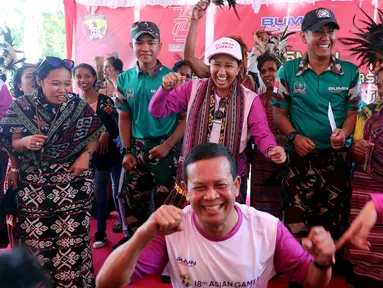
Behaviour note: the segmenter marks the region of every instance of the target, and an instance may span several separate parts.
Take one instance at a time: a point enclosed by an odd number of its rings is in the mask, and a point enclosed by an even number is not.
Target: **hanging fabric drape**
[[[165,7],[172,5],[192,5],[196,4],[199,0],[74,0],[79,4],[87,6],[101,6],[110,8],[127,7],[141,6],[150,5],[159,5]],[[261,5],[265,5],[279,3],[310,3],[314,4],[322,1],[314,0],[236,0],[237,4],[244,5],[251,5],[255,13],[259,12]],[[340,1],[352,2],[354,0],[337,0]]]

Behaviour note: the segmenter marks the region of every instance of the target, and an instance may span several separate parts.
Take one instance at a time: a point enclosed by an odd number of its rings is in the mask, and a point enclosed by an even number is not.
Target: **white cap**
[[[233,57],[239,61],[242,61],[242,53],[241,48],[239,43],[231,38],[224,37],[217,40],[207,49],[206,54],[206,58],[208,61],[214,56],[218,54],[224,54],[229,55]]]

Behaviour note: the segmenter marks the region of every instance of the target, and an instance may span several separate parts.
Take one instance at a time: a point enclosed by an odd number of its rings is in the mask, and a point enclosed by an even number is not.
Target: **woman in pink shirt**
[[[12,98],[8,89],[3,80],[0,80],[0,119],[5,115],[9,107],[12,102]],[[4,184],[7,171],[8,160],[8,156],[7,152],[0,150],[0,204],[4,196]],[[8,235],[7,230],[6,221],[3,216],[0,220],[0,248],[3,246],[7,246],[8,242]]]
[[[164,77],[162,86],[154,95],[149,106],[149,111],[154,117],[163,118],[170,114],[178,113],[187,109],[187,120],[181,156],[179,162],[175,187],[166,202],[183,208],[186,198],[186,192],[181,188],[182,176],[182,167],[184,158],[192,148],[200,144],[210,142],[218,143],[226,146],[233,155],[238,167],[238,175],[246,179],[243,169],[246,165],[246,157],[244,152],[249,136],[253,136],[255,142],[261,153],[274,162],[279,164],[284,162],[286,158],[284,148],[277,146],[275,139],[269,128],[265,112],[258,96],[250,90],[242,86],[238,80],[242,58],[241,48],[238,42],[230,38],[224,37],[214,42],[205,53],[210,64],[210,77],[206,79],[188,81],[182,85],[183,77],[176,73],[171,73]]]
[[[5,115],[8,110],[9,107],[12,102],[12,98],[10,93],[8,89],[3,80],[0,79],[0,119]]]

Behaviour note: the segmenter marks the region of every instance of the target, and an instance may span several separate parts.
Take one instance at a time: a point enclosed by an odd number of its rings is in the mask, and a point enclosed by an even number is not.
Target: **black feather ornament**
[[[358,67],[366,65],[369,70],[376,73],[383,65],[383,14],[382,10],[378,9],[377,10],[380,22],[378,25],[363,9],[359,8],[362,12],[367,18],[369,20],[360,20],[360,22],[366,25],[364,28],[360,28],[356,23],[356,14],[353,18],[353,24],[358,32],[354,32],[353,35],[356,36],[355,38],[349,37],[338,39],[341,43],[350,47],[351,54],[357,56],[357,60],[361,61]]]

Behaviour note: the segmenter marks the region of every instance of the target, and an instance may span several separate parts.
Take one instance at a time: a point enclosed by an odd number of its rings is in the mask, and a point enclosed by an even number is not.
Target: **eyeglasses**
[[[214,115],[214,119],[216,120],[220,120],[224,118],[226,114],[225,111],[226,106],[228,103],[228,99],[226,98],[221,98],[219,102],[219,106],[217,110],[215,111]]]
[[[47,56],[40,64],[37,69],[38,70],[44,66],[44,65],[48,64],[56,68],[58,68],[61,66],[62,66],[69,70],[72,70],[74,66],[74,61],[67,59],[63,59],[56,57],[51,56]]]

